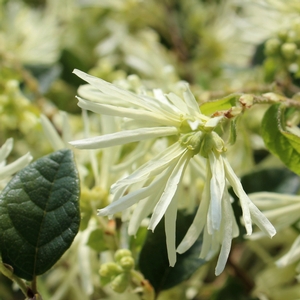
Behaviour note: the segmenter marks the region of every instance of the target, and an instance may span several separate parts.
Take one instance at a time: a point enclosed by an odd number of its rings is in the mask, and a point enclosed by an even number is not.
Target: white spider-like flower
[[[204,233],[203,245],[201,251],[201,257],[209,259],[222,247],[216,270],[217,275],[223,271],[231,248],[231,240],[238,235],[238,229],[231,205],[232,200],[227,190],[230,184],[239,198],[242,207],[244,223],[248,234],[252,234],[252,221],[271,237],[276,233],[275,229],[267,219],[251,201],[244,191],[240,182],[228,162],[224,154],[226,150],[222,138],[213,130],[224,117],[220,116],[211,118],[202,114],[196,101],[186,84],[183,94],[183,98],[171,93],[165,95],[161,90],[154,90],[153,95],[143,94],[138,95],[76,70],[75,73],[90,84],[79,88],[79,106],[84,109],[106,115],[122,117],[127,128],[117,132],[70,142],[74,146],[81,149],[90,149],[103,148],[151,139],[173,136],[178,140],[137,169],[130,175],[116,182],[111,188],[113,199],[110,205],[98,211],[98,215],[112,215],[118,212],[123,212],[135,205],[134,210],[129,220],[129,234],[135,234],[143,219],[152,213],[148,228],[153,231],[164,215],[167,248],[170,265],[174,266],[176,259],[176,243],[175,239],[178,191],[186,168],[190,160],[196,155],[203,156],[207,161],[206,182],[199,209],[194,221],[177,250],[182,253],[188,250],[196,240],[200,233]]]

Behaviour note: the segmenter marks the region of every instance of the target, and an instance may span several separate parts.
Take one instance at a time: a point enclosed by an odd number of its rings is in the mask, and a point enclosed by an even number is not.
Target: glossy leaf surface
[[[30,281],[50,269],[54,264],[70,246],[79,229],[80,218],[79,203],[79,179],[71,150],[64,149],[53,153],[36,161],[17,173],[4,189],[0,196],[0,249],[3,262],[13,267],[15,275]]]
[[[285,129],[285,107],[281,104],[275,104],[270,107],[265,114],[263,119],[261,132],[265,143],[269,151],[273,153],[276,156],[280,158],[283,163],[291,170],[300,176],[300,137],[290,132]]]

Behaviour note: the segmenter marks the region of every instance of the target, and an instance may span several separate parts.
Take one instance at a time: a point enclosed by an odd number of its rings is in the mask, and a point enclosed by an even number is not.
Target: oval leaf
[[[239,94],[231,94],[223,98],[211,101],[206,102],[200,105],[200,107],[201,113],[202,113],[209,116],[218,111],[227,110],[231,108],[232,106],[236,106],[236,104],[241,95]]]
[[[15,275],[30,281],[50,269],[53,265],[70,246],[78,231],[80,222],[79,199],[79,179],[71,150],[64,149],[53,153],[36,161],[17,173],[4,189],[0,196],[0,250],[3,262],[13,267]]]
[[[262,122],[261,133],[267,148],[271,152],[276,156],[280,158],[283,163],[285,163],[288,168],[300,176],[300,138],[292,133],[284,130],[284,114],[285,106],[279,103],[280,104],[275,104],[270,107],[265,114]]]

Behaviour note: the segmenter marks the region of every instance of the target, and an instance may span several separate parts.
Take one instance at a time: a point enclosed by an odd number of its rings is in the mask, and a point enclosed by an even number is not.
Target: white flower
[[[6,159],[12,150],[13,146],[13,139],[9,137],[0,149],[0,180],[2,180],[10,176],[27,166],[28,164],[32,159],[32,157],[29,152],[10,164],[6,165]]]
[[[15,1],[10,1],[5,7],[0,34],[0,52],[4,51],[11,56],[15,57],[23,63],[31,65],[46,65],[55,63],[59,57],[59,27],[53,15],[44,13],[37,9],[31,9],[19,2]]]
[[[80,107],[100,114],[123,117],[125,130],[71,142],[73,146],[83,149],[90,149],[103,148],[151,139],[172,136],[177,136],[177,141],[136,170],[130,175],[116,182],[111,188],[113,199],[112,203],[98,212],[100,216],[109,215],[121,212],[129,218],[129,234],[135,235],[143,219],[152,214],[148,228],[153,230],[165,214],[165,227],[169,262],[172,267],[176,261],[175,237],[178,189],[187,166],[192,157],[199,154],[207,159],[207,175],[203,196],[196,216],[192,225],[177,250],[180,254],[187,251],[194,243],[202,231],[204,235],[203,244],[201,251],[201,257],[209,259],[218,251],[221,244],[221,250],[216,270],[217,275],[223,271],[230,251],[232,238],[238,236],[238,229],[231,205],[232,200],[227,189],[230,184],[239,198],[243,212],[243,218],[248,235],[252,233],[252,220],[266,233],[270,236],[275,235],[275,229],[251,201],[244,191],[239,180],[230,166],[224,154],[225,149],[223,140],[213,130],[224,116],[210,118],[202,114],[195,99],[187,86],[182,98],[172,93],[164,95],[161,90],[154,90],[152,95],[140,94],[138,95],[76,70],[76,74],[90,84],[79,89],[79,95],[84,98],[78,97]],[[132,214],[128,214],[128,210],[134,205]]]
[[[71,142],[72,145],[81,149],[91,149],[107,147],[139,141],[146,139],[177,135],[186,128],[190,129],[188,121],[198,121],[198,125],[210,128],[216,125],[210,123],[211,119],[200,113],[199,107],[188,87],[184,93],[184,100],[172,93],[164,95],[161,90],[154,90],[154,98],[147,95],[137,95],[102,80],[89,75],[77,70],[73,72],[86,81],[91,84],[80,87],[78,93],[86,99],[78,97],[80,107],[87,110],[106,115],[116,116],[131,119],[130,126],[132,129],[126,130],[108,135]],[[214,118],[216,120],[220,119]]]
[[[216,151],[211,151],[208,156],[207,165],[207,177],[200,205],[194,220],[184,238],[177,248],[177,252],[183,253],[191,247],[197,239],[200,234],[203,233],[203,245],[201,250],[200,257],[208,260],[221,248],[215,272],[217,276],[223,271],[230,252],[231,244],[231,240],[239,234],[239,230],[235,220],[234,214],[231,205],[232,199],[228,192],[228,183],[231,185],[235,193],[239,198],[243,213],[243,219],[248,236],[252,233],[252,219],[259,228],[271,237],[275,235],[276,231],[272,225],[268,220],[257,208],[251,201],[244,191],[240,182],[231,167],[223,153],[221,154]]]

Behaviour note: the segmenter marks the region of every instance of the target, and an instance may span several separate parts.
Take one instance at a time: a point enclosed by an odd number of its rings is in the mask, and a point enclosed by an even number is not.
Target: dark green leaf
[[[241,180],[243,187],[247,194],[256,192],[267,191],[271,192],[293,194],[297,194],[300,188],[300,178],[292,172],[285,168],[273,168],[267,169],[257,171],[243,176]]]
[[[284,124],[285,122],[284,116],[285,108],[281,103],[273,105],[268,109],[263,118],[261,131],[265,144],[269,151],[281,159],[281,161],[285,163],[288,168],[300,176],[300,138],[297,136],[285,130]]]
[[[147,238],[140,254],[139,263],[140,269],[146,279],[148,279],[157,293],[162,290],[170,288],[189,278],[199,267],[206,263],[206,261],[198,258],[199,256],[202,244],[202,236],[200,236],[193,246],[186,252],[182,254],[177,254],[177,261],[174,267],[170,267],[167,254],[165,233],[164,228],[164,220],[162,220],[155,229],[154,233],[148,232]],[[182,212],[178,212],[176,224],[177,231],[176,234],[177,245],[182,240],[192,221],[194,216],[188,215],[184,215]]]
[[[64,80],[69,84],[73,85],[77,87],[82,84],[83,84],[83,81],[78,77],[73,74],[72,73],[74,69],[74,65],[76,68],[86,72],[88,71],[89,67],[86,66],[75,53],[70,50],[66,49],[62,49],[61,55],[60,62],[63,68],[61,77]]]
[[[229,276],[226,282],[222,288],[212,295],[211,300],[230,300],[234,299],[245,300],[254,300],[259,299],[250,296],[249,286],[248,286],[237,277],[233,277]]]
[[[70,246],[79,229],[80,218],[79,205],[79,179],[71,150],[64,149],[53,153],[34,162],[19,172],[8,184],[0,195],[0,249],[3,262],[13,267],[15,275],[30,281],[37,275],[42,274],[52,267],[55,263]]]

